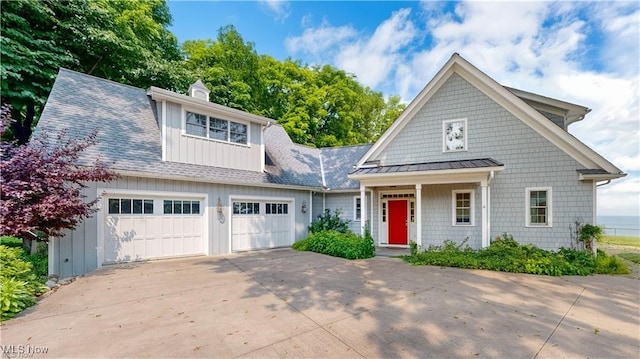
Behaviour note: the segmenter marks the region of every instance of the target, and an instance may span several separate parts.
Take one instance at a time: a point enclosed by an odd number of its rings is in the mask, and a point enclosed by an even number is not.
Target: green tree
[[[64,67],[109,79],[142,87],[153,85],[170,89],[183,88],[189,75],[180,67],[180,54],[176,38],[167,29],[171,22],[169,10],[164,0],[81,0],[60,2],[56,1],[22,0],[2,2],[0,30],[0,55],[2,59],[0,70],[2,82],[1,102],[12,105],[12,115],[15,120],[9,133],[22,144],[27,142],[59,68]]]

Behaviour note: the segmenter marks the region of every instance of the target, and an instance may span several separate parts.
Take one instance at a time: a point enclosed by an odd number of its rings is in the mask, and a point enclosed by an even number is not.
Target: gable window
[[[443,121],[443,152],[467,151],[467,119],[458,119],[454,120]]]
[[[360,221],[361,219],[361,197],[357,196],[354,197],[354,202],[353,211],[354,215],[353,220],[356,221]]]
[[[452,192],[452,224],[455,226],[474,226],[474,190],[456,190]]]
[[[217,118],[204,115],[188,111],[186,111],[185,120],[185,134],[211,139],[214,140],[246,145],[248,144],[248,125],[244,123],[240,123]]]
[[[526,201],[527,205],[526,210],[526,225],[529,227],[552,227],[552,204],[551,187],[545,187],[543,188],[526,188]]]

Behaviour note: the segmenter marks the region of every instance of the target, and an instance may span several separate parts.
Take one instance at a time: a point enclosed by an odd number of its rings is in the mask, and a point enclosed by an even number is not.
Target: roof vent
[[[210,90],[202,83],[200,79],[199,78],[196,82],[189,87],[189,95],[192,97],[204,100],[208,102],[209,100],[209,96]]]

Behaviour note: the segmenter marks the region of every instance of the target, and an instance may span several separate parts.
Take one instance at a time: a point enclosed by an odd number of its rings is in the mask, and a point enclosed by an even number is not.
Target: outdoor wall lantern
[[[301,209],[302,213],[307,213],[307,205],[305,200],[303,200]]]
[[[217,210],[218,214],[222,214],[223,210],[223,206],[220,198],[218,198],[217,206]]]

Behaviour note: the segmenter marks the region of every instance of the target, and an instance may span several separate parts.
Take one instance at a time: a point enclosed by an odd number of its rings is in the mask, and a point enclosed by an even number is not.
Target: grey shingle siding
[[[561,246],[570,246],[569,226],[577,219],[587,223],[593,220],[593,185],[591,181],[580,182],[576,170],[585,170],[579,163],[455,73],[436,93],[375,160],[380,160],[382,165],[439,161],[462,160],[477,158],[492,158],[504,164],[505,170],[497,174],[491,185],[491,238],[495,237],[507,231],[521,242],[534,243],[544,248],[555,249]],[[552,187],[553,203],[553,228],[525,228],[525,187]],[[468,152],[442,153],[442,120],[467,118]],[[425,238],[444,239],[441,235],[451,236],[448,232],[433,228],[423,225]],[[440,213],[451,221],[451,206],[449,202]],[[426,215],[433,204],[428,201],[422,211]],[[480,201],[476,201],[476,215],[480,213]],[[422,191],[430,193],[430,186],[425,186]],[[428,223],[435,218],[424,218]],[[478,239],[471,237],[470,241],[474,243]],[[477,187],[476,196],[481,191]]]

